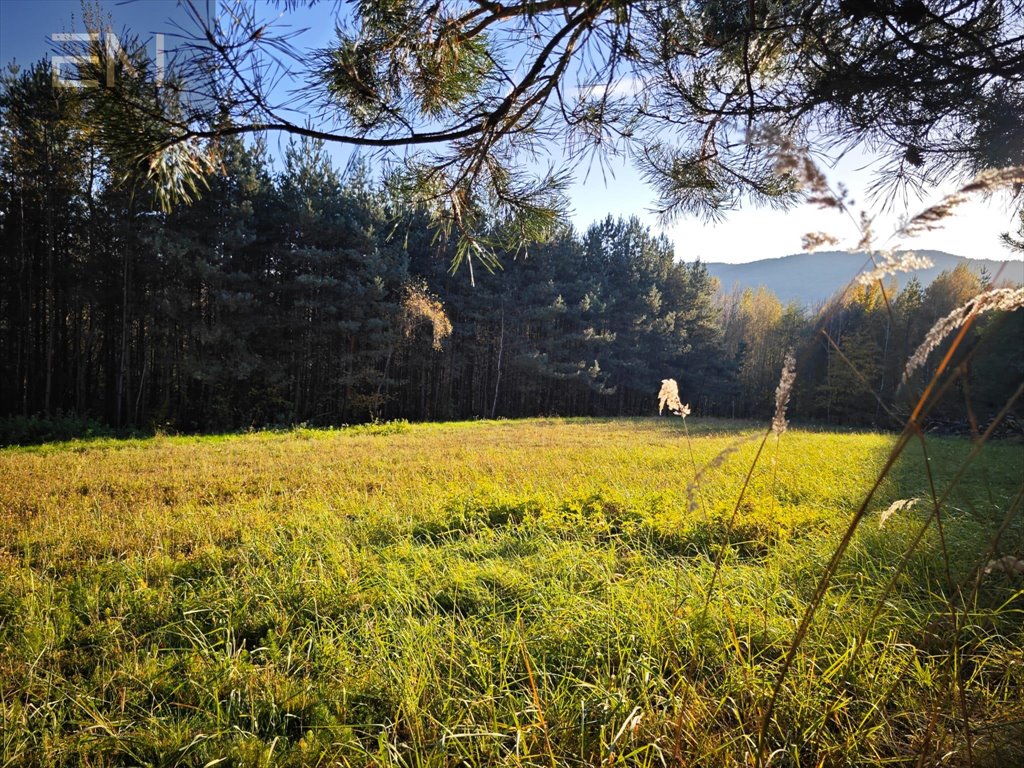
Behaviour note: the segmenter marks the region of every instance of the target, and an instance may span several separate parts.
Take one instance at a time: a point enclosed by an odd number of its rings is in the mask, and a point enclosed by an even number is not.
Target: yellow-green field
[[[690,441],[678,419],[491,422],[258,433],[242,436],[82,442],[0,452],[0,766],[168,766],[745,765],[756,759],[759,726],[786,651],[833,550],[888,457],[894,435],[792,431],[768,440],[741,499],[742,487],[759,444],[760,428],[713,421],[690,422]],[[1000,526],[998,554],[1023,554],[1020,518],[1005,520],[1021,490],[1024,447],[1004,442],[985,445],[905,563],[902,553],[932,514],[931,483],[940,496],[972,447],[964,440],[928,439],[928,463],[915,440],[872,502],[779,691],[760,754],[771,765],[1014,764],[1024,757],[1024,600],[1021,576],[978,571]],[[746,437],[740,448],[702,474],[697,490],[686,493],[697,469]],[[880,514],[894,499],[923,499],[879,527]]]

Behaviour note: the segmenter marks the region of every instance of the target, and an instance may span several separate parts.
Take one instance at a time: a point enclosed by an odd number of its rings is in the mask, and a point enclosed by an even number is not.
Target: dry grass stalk
[[[897,512],[907,510],[915,506],[921,500],[918,498],[911,498],[909,499],[903,499],[895,501],[881,514],[879,521],[879,529],[883,528],[889,518]]]
[[[861,211],[859,217],[858,228],[861,234],[856,250],[869,250],[873,249],[874,233],[872,226],[873,222],[873,218],[864,211]]]
[[[691,412],[689,405],[681,403],[677,382],[672,378],[662,380],[661,384],[661,388],[658,395],[659,399],[659,415],[663,413],[664,409],[667,407],[670,413],[677,415],[685,419]]]
[[[835,193],[829,185],[827,178],[815,162],[807,147],[797,145],[790,136],[775,132],[765,132],[765,142],[775,145],[775,173],[781,176],[790,176],[798,182],[799,188],[807,193],[806,202],[817,205],[822,208],[846,209],[843,192]]]
[[[910,237],[939,228],[942,221],[952,215],[955,209],[970,199],[974,193],[988,194],[1009,187],[1024,184],[1024,165],[1006,168],[986,170],[979,174],[970,182],[932,206],[919,213],[909,220],[899,231],[900,235]]]
[[[883,251],[881,260],[874,269],[857,275],[856,282],[861,285],[868,286],[881,279],[899,272],[907,272],[920,269],[926,269],[935,265],[930,259],[911,252],[899,254],[892,251]]]
[[[810,252],[825,246],[833,246],[839,244],[840,240],[827,232],[812,232],[804,234],[802,238],[802,246],[803,250]]]
[[[791,347],[786,353],[779,383],[775,395],[776,406],[771,428],[773,433],[778,436],[785,432],[788,425],[786,418],[786,410],[795,378],[795,353]]]
[[[991,311],[1012,311],[1024,306],[1024,288],[1004,288],[988,291],[978,295],[936,322],[930,330],[923,341],[907,361],[903,376],[903,382],[908,381],[915,371],[925,363],[930,353],[936,349],[948,335],[959,328],[972,316]]]

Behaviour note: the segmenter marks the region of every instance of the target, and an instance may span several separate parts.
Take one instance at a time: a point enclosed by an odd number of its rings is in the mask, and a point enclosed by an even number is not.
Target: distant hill
[[[764,286],[775,293],[784,304],[794,300],[805,306],[814,306],[826,301],[847,284],[863,267],[868,257],[865,252],[831,252],[802,253],[739,264],[710,262],[706,264],[710,273],[721,281],[722,291],[730,291],[736,284],[741,288]],[[1024,261],[1020,260],[1004,262],[986,259],[972,259],[939,251],[915,250],[917,254],[930,258],[934,264],[932,268],[909,273],[901,273],[896,276],[901,289],[914,275],[925,287],[941,273],[965,262],[977,274],[984,268],[993,278],[1001,271],[999,282],[1024,283]]]

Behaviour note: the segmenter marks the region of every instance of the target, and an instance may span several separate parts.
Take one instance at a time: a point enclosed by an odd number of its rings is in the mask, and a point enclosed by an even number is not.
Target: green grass
[[[264,433],[225,437],[82,441],[0,451],[0,766],[580,765],[738,765],[752,762],[760,718],[791,639],[836,543],[886,460],[893,435],[794,431],[769,440],[737,510],[736,501],[759,442],[751,440],[703,476],[697,493],[686,497],[695,469],[758,428],[714,421],[691,422],[689,444],[677,419],[492,422]],[[913,442],[870,508],[781,689],[765,743],[773,765],[935,764],[1009,765],[1024,756],[1024,599],[1019,578],[991,573],[970,597],[987,546],[1020,490],[1024,450],[1019,444],[989,444],[969,469],[903,569],[896,564],[931,510],[920,444]],[[971,448],[965,440],[928,439],[929,462],[939,495]],[[895,498],[925,499],[878,529],[878,514]],[[998,553],[1021,554],[1024,532],[1017,520],[1002,535]],[[708,591],[719,554],[722,572]]]

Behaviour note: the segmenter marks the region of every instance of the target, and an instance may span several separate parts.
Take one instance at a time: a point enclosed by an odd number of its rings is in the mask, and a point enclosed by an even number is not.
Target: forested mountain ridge
[[[722,290],[728,292],[737,286],[741,289],[763,286],[772,292],[784,303],[795,301],[803,306],[813,308],[828,300],[845,287],[850,281],[868,262],[868,254],[863,251],[822,251],[810,253],[798,253],[777,258],[761,259],[743,263],[705,262],[709,273],[720,280]],[[928,258],[935,264],[932,268],[897,274],[898,287],[902,289],[914,277],[925,288],[942,272],[952,270],[962,263],[979,278],[984,273],[999,283],[1024,284],[1024,261],[1021,257],[1003,262],[989,259],[975,259],[934,250],[912,250],[917,254]]]

